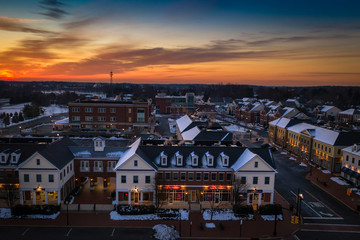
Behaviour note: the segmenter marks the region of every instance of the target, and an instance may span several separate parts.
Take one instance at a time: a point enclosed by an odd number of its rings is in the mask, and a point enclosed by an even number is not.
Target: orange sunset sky
[[[42,0],[13,0],[1,3],[0,14],[0,80],[35,81],[64,81],[109,82],[109,71],[114,72],[114,82],[151,83],[221,83],[267,85],[309,86],[316,85],[341,85],[360,86],[360,1],[218,1],[214,0],[174,1],[154,1],[76,0],[72,1]]]

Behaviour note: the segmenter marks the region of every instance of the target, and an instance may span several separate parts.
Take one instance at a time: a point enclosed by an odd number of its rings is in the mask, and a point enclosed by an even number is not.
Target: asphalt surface
[[[8,226],[4,227],[0,227],[0,240],[13,240],[17,239],[36,240],[66,240],[70,239],[77,240],[103,240],[107,239],[112,240],[117,239],[128,240],[126,239],[137,240],[146,240],[153,239],[152,234],[153,232],[151,228],[121,228],[87,227],[23,227]]]
[[[313,240],[320,240],[324,239],[329,240],[340,240],[338,239],[345,240],[353,240],[360,239],[360,232],[348,232],[328,230],[321,231],[321,230],[312,231],[306,230],[300,230],[294,235],[298,238],[296,239]]]

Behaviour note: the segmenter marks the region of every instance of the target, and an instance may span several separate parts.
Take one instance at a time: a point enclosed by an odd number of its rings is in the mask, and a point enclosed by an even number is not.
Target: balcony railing
[[[103,167],[94,167],[94,172],[103,172]]]

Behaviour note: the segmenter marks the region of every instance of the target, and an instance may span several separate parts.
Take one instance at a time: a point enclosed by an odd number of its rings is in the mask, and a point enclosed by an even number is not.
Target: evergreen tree
[[[12,123],[18,123],[19,121],[19,116],[17,112],[15,112],[14,116],[12,118]]]
[[[24,120],[24,118],[22,112],[20,112],[19,115],[19,122],[25,121]]]
[[[4,119],[4,123],[5,125],[9,125],[10,123],[10,118],[9,114],[6,114],[5,118]]]

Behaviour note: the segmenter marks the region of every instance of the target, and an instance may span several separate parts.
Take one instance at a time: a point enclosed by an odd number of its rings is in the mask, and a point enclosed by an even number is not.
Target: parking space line
[[[113,237],[114,236],[115,228],[114,228],[110,236],[111,237]]]
[[[70,229],[66,235],[65,235],[67,238],[72,230],[72,228],[70,228]]]
[[[329,210],[333,213],[340,218],[342,218],[340,215],[335,212],[322,202],[309,192],[308,191],[304,191],[307,193],[311,196],[316,200],[322,204]]]
[[[27,228],[22,234],[22,236],[26,236],[25,235],[30,229],[31,228]]]
[[[320,217],[322,218],[322,215],[315,210],[303,200],[302,201],[303,203],[313,211]],[[297,197],[297,193],[296,195],[293,191],[290,191],[291,193]]]

